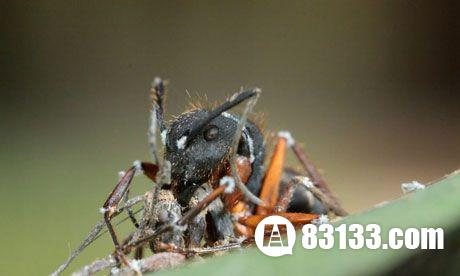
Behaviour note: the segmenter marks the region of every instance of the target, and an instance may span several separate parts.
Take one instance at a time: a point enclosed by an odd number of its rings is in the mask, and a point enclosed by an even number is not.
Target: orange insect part
[[[256,212],[257,215],[264,215],[273,213],[275,207],[278,200],[279,194],[279,187],[283,170],[286,151],[286,144],[287,142],[285,138],[279,138],[277,145],[275,147],[273,155],[263,183],[259,198],[266,203],[266,206],[258,206]]]
[[[242,183],[246,183],[248,180],[252,172],[251,164],[249,158],[242,156],[238,156],[236,159],[237,171],[239,175],[242,182]],[[234,192],[233,193],[224,195],[224,202],[227,209],[232,210],[239,202],[242,197],[243,196],[241,191],[237,189],[236,188]],[[232,176],[231,168],[232,167],[228,166],[227,171],[227,175]],[[243,210],[238,210],[240,211],[232,211],[233,213],[236,212],[240,212]]]
[[[286,213],[283,212],[279,213],[270,214],[262,215],[254,215],[246,217],[241,218],[239,219],[239,223],[252,229],[255,229],[260,221],[261,221],[265,218],[271,215],[276,215],[281,216],[287,219],[296,227],[300,227],[304,225],[305,224],[311,223],[311,221],[319,217],[320,216],[316,214],[296,213]]]
[[[159,170],[159,167],[156,165],[151,163],[143,162],[142,165],[144,172],[145,175],[154,182],[156,182],[156,176]]]

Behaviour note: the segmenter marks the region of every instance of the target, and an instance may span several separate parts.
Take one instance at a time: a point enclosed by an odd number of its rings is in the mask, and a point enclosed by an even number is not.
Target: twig
[[[205,254],[212,253],[220,251],[226,251],[232,249],[241,248],[241,244],[243,243],[237,242],[239,243],[234,243],[226,245],[216,246],[213,247],[199,248],[190,249],[189,251],[192,253],[199,254]]]
[[[183,263],[188,255],[192,254],[197,255],[214,253],[234,249],[241,248],[242,243],[240,242],[230,244],[210,247],[202,248],[196,248],[188,249],[172,247],[173,252],[168,252],[158,253],[140,260],[135,261],[141,272],[152,272],[167,268],[175,267]],[[112,268],[116,266],[116,260],[112,254],[101,260],[98,260],[84,267],[79,271],[73,274],[73,276],[82,276],[91,275],[106,269]],[[132,271],[128,266],[122,270],[114,271],[122,274]]]
[[[152,256],[142,259],[134,261],[142,273],[143,272],[150,272],[165,268],[174,267],[181,264],[185,261],[186,256],[194,255],[209,254],[234,249],[241,248],[242,242],[231,243],[231,244],[202,248],[194,248],[190,249],[177,247],[170,244],[163,244],[163,246],[166,250],[170,250],[169,252],[157,253]],[[112,268],[116,266],[116,261],[114,255],[112,254],[101,260],[98,260],[84,267],[79,271],[73,274],[73,276],[82,276],[91,275],[106,269]],[[127,267],[123,269],[115,271],[115,272],[123,274],[131,271],[131,268]],[[172,259],[174,264],[170,264]]]
[[[153,272],[164,269],[175,267],[184,263],[186,258],[183,254],[170,252],[164,252],[162,253],[158,253],[140,260],[134,260],[133,262],[136,267],[139,268],[140,272],[146,273],[147,272]],[[73,276],[83,276],[92,275],[98,272],[111,268],[113,268],[111,273],[117,275],[131,275],[132,269],[128,267],[121,269],[115,269],[116,261],[113,255],[110,255],[104,259],[95,261],[91,264],[86,266],[79,271],[73,274]]]
[[[249,191],[249,190],[242,182],[237,170],[236,153],[238,149],[239,142],[241,138],[242,132],[246,124],[248,113],[251,112],[257,101],[261,91],[257,87],[253,91],[257,93],[254,98],[252,98],[248,101],[244,110],[240,118],[240,120],[236,130],[233,142],[231,154],[232,154],[230,162],[232,174],[235,180],[237,186],[241,191],[245,197],[251,201],[251,202],[260,206],[265,206],[265,203],[260,199]]]
[[[94,261],[94,262],[90,264],[85,266],[79,271],[72,274],[72,276],[83,276],[92,275],[100,271],[116,266],[116,260],[114,256],[113,255],[109,255],[109,256],[103,259]]]

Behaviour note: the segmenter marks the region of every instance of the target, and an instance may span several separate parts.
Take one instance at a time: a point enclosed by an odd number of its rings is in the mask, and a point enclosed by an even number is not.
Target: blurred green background
[[[415,180],[429,182],[460,167],[460,128],[459,5],[454,1],[310,1],[301,2],[235,1],[230,2],[182,1],[91,2],[79,1],[1,1],[0,6],[0,121],[1,125],[0,146],[1,275],[47,275],[67,258],[70,249],[77,246],[100,216],[98,210],[116,181],[118,171],[127,168],[135,159],[150,160],[146,136],[149,103],[148,90],[154,76],[159,75],[171,80],[168,108],[169,114],[180,114],[189,102],[185,91],[207,95],[210,100],[222,100],[243,86],[260,86],[264,92],[255,110],[268,114],[268,130],[290,130],[324,171],[325,177],[350,211],[355,212],[400,195],[400,183]],[[104,256],[113,248],[107,235],[76,260],[67,273],[98,257]],[[149,183],[140,176],[136,181],[136,194],[149,189]],[[130,231],[127,224],[121,231]]]

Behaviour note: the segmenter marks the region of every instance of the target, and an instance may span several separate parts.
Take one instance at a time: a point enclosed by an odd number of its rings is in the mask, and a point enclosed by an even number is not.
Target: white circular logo
[[[260,251],[266,255],[273,257],[277,257],[288,254],[292,256],[292,249],[295,243],[296,237],[295,229],[291,222],[287,219],[283,217],[274,215],[267,217],[260,222],[257,226],[255,232],[255,240],[256,244]],[[284,237],[286,236],[287,236],[287,241]]]

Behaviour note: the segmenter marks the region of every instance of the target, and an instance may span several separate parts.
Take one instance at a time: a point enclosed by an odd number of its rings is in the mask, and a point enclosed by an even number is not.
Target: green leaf
[[[202,262],[189,264],[184,267],[169,271],[165,271],[160,275],[265,275],[304,275],[308,274],[317,275],[352,275],[385,273],[420,251],[404,249],[396,250],[389,249],[385,250],[381,249],[375,250],[365,249],[355,250],[349,249],[341,250],[336,247],[330,250],[317,249],[313,250],[306,250],[301,245],[302,232],[298,232],[293,254],[276,258],[265,256],[255,247],[217,257],[207,258]],[[460,174],[455,172],[442,180],[426,188],[365,212],[353,215],[335,223],[334,225],[358,223],[364,225],[375,223],[381,225],[382,235],[382,242],[387,241],[388,230],[394,227],[404,229],[412,227],[416,228],[429,227],[442,227],[445,232],[445,244],[449,243],[449,234],[453,232],[460,227]],[[356,191],[365,196],[366,191]]]

